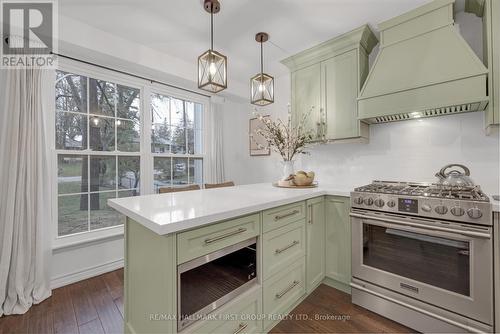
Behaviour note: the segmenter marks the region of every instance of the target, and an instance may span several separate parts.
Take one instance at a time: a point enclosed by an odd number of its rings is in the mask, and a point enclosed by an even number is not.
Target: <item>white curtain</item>
[[[0,99],[0,149],[0,300],[0,315],[17,314],[25,313],[34,304],[39,303],[51,295],[50,284],[50,269],[49,264],[51,253],[52,208],[51,179],[51,144],[54,140],[52,133],[51,117],[53,101],[54,71],[42,69],[20,68],[16,69],[0,70],[5,78],[5,87],[1,94],[5,96]]]
[[[207,131],[207,147],[208,157],[207,155],[208,165],[206,169],[207,173],[207,182],[212,183],[220,183],[225,181],[223,151],[223,103],[214,103],[212,100],[210,104],[210,109],[208,112],[206,125]]]

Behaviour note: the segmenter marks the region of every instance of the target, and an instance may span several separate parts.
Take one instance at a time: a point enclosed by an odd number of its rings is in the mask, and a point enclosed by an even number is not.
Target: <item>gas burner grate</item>
[[[417,196],[421,196],[435,198],[440,198],[462,200],[490,202],[488,198],[482,191],[479,186],[467,187],[448,187],[433,183],[421,183],[401,182],[379,181],[375,181],[371,184],[356,188],[355,191],[359,192],[378,193],[398,195]]]

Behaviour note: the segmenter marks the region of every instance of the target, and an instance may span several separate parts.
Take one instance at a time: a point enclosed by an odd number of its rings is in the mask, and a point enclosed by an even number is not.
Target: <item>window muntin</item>
[[[154,155],[153,162],[153,182],[154,192],[159,192],[160,187],[172,187],[193,184],[203,184],[203,155],[202,122],[203,104],[189,101],[154,92],[151,96],[151,151]]]
[[[125,218],[107,205],[107,200],[112,198],[138,195],[140,186],[140,106],[141,100],[140,89],[62,71],[57,71],[56,82],[56,139],[58,178],[58,236],[63,236],[90,231],[123,224]]]

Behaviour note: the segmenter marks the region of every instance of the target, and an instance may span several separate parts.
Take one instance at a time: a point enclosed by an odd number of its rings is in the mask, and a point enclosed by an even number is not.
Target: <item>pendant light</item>
[[[220,4],[218,0],[204,0],[204,9],[210,14],[211,40],[210,49],[208,50],[198,57],[198,88],[215,93],[219,92],[227,88],[227,57],[218,52],[213,49],[213,15],[220,11]]]
[[[260,43],[260,73],[251,78],[251,103],[255,105],[262,106],[270,104],[274,102],[274,78],[271,76],[263,72],[263,43],[269,39],[269,35],[265,32],[257,33],[255,37],[256,41]]]

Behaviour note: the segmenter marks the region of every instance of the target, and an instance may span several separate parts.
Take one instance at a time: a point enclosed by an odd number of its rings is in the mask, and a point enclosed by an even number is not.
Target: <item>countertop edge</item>
[[[159,235],[168,235],[174,233],[178,233],[192,229],[201,227],[222,221],[239,217],[280,206],[321,196],[329,196],[350,197],[350,192],[331,189],[327,187],[320,187],[323,188],[311,193],[303,194],[298,194],[289,198],[276,200],[260,204],[253,204],[235,209],[231,209],[226,211],[206,215],[194,218],[190,218],[180,221],[163,225],[157,223],[135,212],[127,207],[114,202],[113,199],[108,200],[108,205],[114,209],[136,221],[145,227]],[[500,212],[500,203],[492,202],[492,213]]]
[[[331,196],[350,197],[350,192],[323,189],[319,189],[316,193],[300,194],[286,199],[282,199],[257,205],[251,205],[233,210],[229,210],[222,212],[184,220],[166,225],[160,225],[138,214],[132,210],[113,201],[113,199],[108,200],[108,205],[123,214],[159,235],[168,235],[174,233],[179,233],[191,229],[201,227],[221,221],[239,217],[245,215],[250,214],[280,206],[321,196]]]

